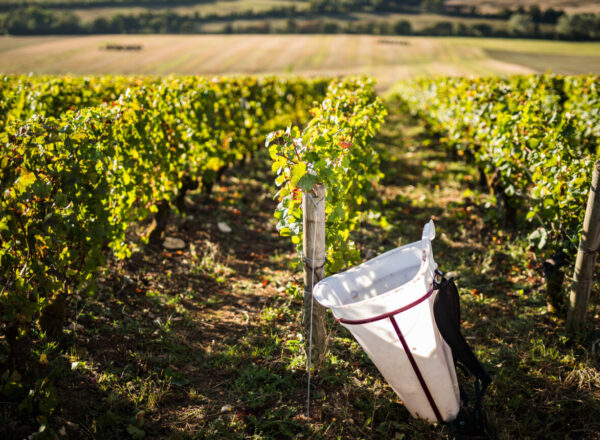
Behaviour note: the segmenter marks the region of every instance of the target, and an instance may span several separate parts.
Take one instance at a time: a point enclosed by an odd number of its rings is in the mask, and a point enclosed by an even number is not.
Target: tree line
[[[177,0],[173,1],[167,0],[3,0],[0,4],[0,11],[6,11],[28,7],[41,7],[47,9],[78,9],[97,8],[120,7],[138,7],[142,6],[155,7],[161,7],[190,6],[200,4],[213,3],[218,0]]]
[[[480,37],[511,37],[578,40],[600,40],[600,14],[587,14],[560,15],[552,31],[545,30],[540,26],[544,17],[531,12],[514,12],[501,28],[485,23],[475,23],[440,21],[416,31],[408,20],[386,21],[352,21],[312,15],[304,11],[298,11],[295,6],[283,6],[265,12],[241,11],[225,16],[214,14],[203,15],[196,13],[191,15],[179,14],[172,11],[149,11],[137,14],[116,14],[109,18],[101,17],[85,22],[72,12],[47,10],[37,7],[10,10],[0,21],[0,32],[13,35],[65,35],[167,33],[185,34],[220,33],[337,33],[391,35],[475,36]],[[205,24],[223,21],[222,29],[215,31],[206,31]],[[255,23],[245,24],[230,23],[236,19],[254,19]],[[274,26],[269,20],[287,18],[283,25]]]

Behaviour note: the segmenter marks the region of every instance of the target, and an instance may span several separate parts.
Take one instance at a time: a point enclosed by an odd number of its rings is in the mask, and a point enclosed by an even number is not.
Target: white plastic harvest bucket
[[[422,240],[390,251],[345,272],[325,278],[316,285],[313,291],[314,298],[322,305],[332,310],[335,318],[351,332],[414,417],[426,419],[432,422],[450,421],[455,419],[460,409],[460,394],[451,350],[438,331],[434,316],[433,307],[436,291],[433,287],[436,265],[432,253],[431,241],[435,236],[435,225],[431,221],[424,227]]]

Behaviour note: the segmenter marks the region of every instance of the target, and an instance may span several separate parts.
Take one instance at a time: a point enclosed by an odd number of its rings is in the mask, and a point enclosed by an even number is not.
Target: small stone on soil
[[[231,233],[232,231],[231,227],[225,223],[223,222],[218,222],[217,226],[220,231],[224,233]]]
[[[174,237],[166,237],[163,243],[163,247],[166,249],[171,250],[177,250],[184,249],[186,246],[185,242],[182,239]]]

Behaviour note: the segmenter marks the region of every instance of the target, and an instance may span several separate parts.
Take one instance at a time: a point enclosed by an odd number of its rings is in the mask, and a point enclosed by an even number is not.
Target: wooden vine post
[[[600,247],[600,193],[599,189],[600,179],[600,159],[594,165],[591,185],[585,215],[582,234],[579,246],[573,277],[573,284],[570,293],[570,300],[567,321],[567,327],[569,331],[578,331],[584,326],[593,280],[593,274],[596,263],[597,253]]]
[[[307,344],[306,348],[308,354],[311,331],[310,325],[312,312],[312,332],[311,363],[318,371],[324,359],[327,348],[326,308],[312,299],[312,287],[325,277],[326,248],[325,243],[325,201],[326,191],[324,185],[316,185],[310,193],[303,193],[303,254],[302,258],[304,265],[304,307],[303,322]]]

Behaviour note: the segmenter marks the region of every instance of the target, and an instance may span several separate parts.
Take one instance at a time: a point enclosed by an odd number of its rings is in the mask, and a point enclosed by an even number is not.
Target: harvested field
[[[599,72],[600,43],[574,43],[547,41],[456,38],[356,36],[352,35],[209,35],[193,36],[157,35],[103,35],[86,37],[4,37],[0,39],[0,71],[5,73],[106,74],[196,74],[200,75],[251,74],[345,75],[350,74],[370,74],[377,78],[381,87],[386,88],[398,79],[427,75],[493,75],[542,72],[551,68],[558,73],[578,73]],[[128,46],[139,45],[143,48],[138,51],[106,51],[108,45]],[[592,62],[584,62],[589,56]]]

